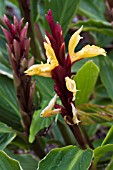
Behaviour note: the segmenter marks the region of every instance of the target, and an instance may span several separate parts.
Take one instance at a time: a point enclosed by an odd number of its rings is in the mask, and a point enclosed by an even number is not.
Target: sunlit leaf
[[[94,151],[94,164],[92,165],[96,166],[96,165],[101,158],[108,152],[113,152],[113,144],[110,144],[106,145],[97,147]]]
[[[10,145],[10,143],[16,136],[16,132],[11,128],[1,122],[0,123],[0,150],[3,150],[9,143]]]
[[[24,170],[36,170],[36,169],[38,166],[38,161],[35,159],[36,158],[29,154],[14,154],[10,151],[7,149],[5,149],[5,151],[9,157],[10,156],[12,158],[17,160],[20,164],[23,169]]]
[[[83,65],[77,73],[74,78],[75,82],[76,82],[77,90],[80,90],[77,93],[75,101],[76,103],[76,105],[82,104],[87,102],[94,88],[95,84],[96,83],[99,72],[99,69],[95,63],[91,61],[89,61]]]
[[[66,147],[54,149],[51,151],[50,152],[45,158],[40,161],[38,168],[38,170],[45,170],[43,169],[50,170],[61,170],[65,169],[70,170],[88,170],[89,166],[90,166],[93,155],[93,151],[91,149],[83,150],[79,149],[78,147],[72,146],[68,146]]]
[[[48,105],[48,101],[43,103],[42,109],[39,110],[34,112],[33,118],[31,123],[30,130],[29,142],[32,143],[34,141],[35,137],[35,136],[40,130],[46,128],[44,127],[49,127],[49,126],[51,123],[54,117],[46,117],[48,118],[40,117],[40,115],[41,111]]]
[[[22,170],[22,169],[19,164],[18,161],[15,160],[9,157],[5,152],[1,151],[0,152],[0,166],[1,170]]]

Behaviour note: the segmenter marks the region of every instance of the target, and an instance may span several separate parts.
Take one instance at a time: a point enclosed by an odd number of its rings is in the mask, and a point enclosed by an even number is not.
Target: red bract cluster
[[[9,58],[11,66],[13,71],[14,81],[16,89],[16,93],[17,95],[18,101],[21,111],[23,122],[23,126],[26,130],[28,132],[31,120],[31,116],[33,113],[33,99],[35,88],[35,81],[31,86],[31,77],[27,76],[25,76],[24,71],[29,68],[27,67],[33,64],[33,58],[30,59],[32,60],[28,60],[28,55],[30,44],[30,38],[27,38],[27,34],[28,24],[27,22],[23,29],[22,26],[23,22],[23,18],[19,21],[14,15],[14,24],[11,24],[9,20],[5,15],[4,17],[4,21],[5,23],[8,28],[8,30],[2,27],[2,29],[4,33],[8,44],[6,44]]]
[[[49,24],[50,28],[52,34],[46,32],[46,34],[48,37],[51,43],[51,45],[55,53],[57,59],[59,63],[59,65],[52,70],[51,75],[52,73],[52,78],[54,81],[55,82],[54,89],[57,94],[60,98],[64,107],[61,106],[57,104],[56,103],[55,108],[61,108],[61,112],[63,116],[69,116],[73,117],[71,104],[69,103],[72,103],[73,94],[66,88],[66,84],[65,79],[66,77],[70,77],[71,79],[71,60],[69,54],[67,57],[65,54],[65,44],[63,36],[63,32],[61,26],[60,27],[59,23],[55,23],[53,19],[51,10],[49,10],[47,16],[46,14],[46,18]]]
[[[17,74],[19,68],[20,72],[20,74],[23,74],[23,72],[27,67],[28,69],[28,55],[30,43],[30,38],[28,39],[26,38],[28,26],[28,24],[27,22],[23,29],[22,28],[23,19],[22,18],[19,22],[15,16],[14,19],[14,24],[11,24],[9,20],[6,16],[4,16],[4,20],[9,30],[9,31],[2,27],[2,29],[5,35],[7,42],[8,42],[7,47],[8,52],[11,65]],[[26,63],[25,66],[24,70],[22,70],[20,69],[21,65],[22,64],[24,63],[22,62]]]

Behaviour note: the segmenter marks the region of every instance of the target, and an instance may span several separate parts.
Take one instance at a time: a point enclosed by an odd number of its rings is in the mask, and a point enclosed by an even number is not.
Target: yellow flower
[[[43,117],[47,117],[51,116],[55,114],[57,114],[61,112],[61,109],[56,109],[52,110],[55,104],[57,98],[57,94],[54,94],[56,95],[52,98],[47,107],[45,107],[45,109],[41,112],[40,116]]]
[[[82,30],[82,27],[74,33],[70,39],[68,46],[68,50],[71,58],[71,62],[74,62],[81,59],[85,58],[94,57],[98,55],[102,55],[106,56],[106,51],[104,49],[94,45],[87,45],[78,52],[76,53],[74,52],[75,48],[79,42],[82,37],[79,36],[81,35],[79,35]]]
[[[73,97],[72,101],[76,100],[75,99],[76,92],[78,91],[76,88],[76,86],[75,81],[71,79],[68,77],[65,78],[66,84],[66,86],[69,91],[73,93]]]
[[[70,39],[68,46],[68,49],[71,60],[72,63],[78,60],[85,58],[94,57],[98,55],[102,55],[106,56],[106,53],[104,49],[94,45],[87,45],[79,51],[75,53],[75,51],[74,53],[75,48],[79,42],[82,37],[79,35],[82,30],[82,27],[74,33]],[[32,76],[36,74],[37,75],[47,77],[51,77],[51,72],[55,67],[59,65],[59,64],[54,51],[51,45],[49,38],[46,36],[45,35],[46,42],[44,42],[44,47],[46,51],[47,61],[47,63],[43,64],[44,63],[34,65],[32,66],[26,71],[25,72],[27,75]]]
[[[47,63],[43,64],[41,61],[41,64],[37,64],[32,66],[27,70],[25,71],[26,75],[33,76],[33,75],[37,75],[47,77],[51,77],[51,70],[53,70],[56,66],[60,65],[59,64],[55,55],[53,48],[52,49],[51,44],[47,36],[45,38],[47,42],[48,43],[44,42],[44,47],[46,51],[47,61]]]

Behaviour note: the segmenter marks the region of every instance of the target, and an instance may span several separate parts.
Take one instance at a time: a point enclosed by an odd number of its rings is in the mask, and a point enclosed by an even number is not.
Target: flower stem
[[[86,145],[85,141],[82,134],[78,125],[68,125],[73,133],[73,135],[74,135],[77,142],[80,146],[82,149],[86,149],[87,148]]]
[[[32,143],[31,148],[40,159],[44,158],[45,154],[45,153],[41,145],[40,140],[36,137],[34,142]]]

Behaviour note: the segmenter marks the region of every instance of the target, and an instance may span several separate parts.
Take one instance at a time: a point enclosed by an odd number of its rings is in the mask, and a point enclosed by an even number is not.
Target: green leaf
[[[95,96],[101,98],[109,98],[108,94],[104,86],[102,85],[104,84],[99,84],[95,89]]]
[[[97,1],[99,0],[92,0],[94,1],[88,0],[81,0],[80,2],[79,11],[78,9],[79,14],[84,16],[84,15],[89,18],[92,18],[96,20],[102,20],[106,21],[105,20],[104,14],[106,9],[105,2],[102,0]]]
[[[48,101],[44,102],[43,103],[42,109],[39,110],[34,112],[33,118],[31,123],[30,130],[29,142],[32,143],[34,141],[35,137],[35,136],[40,130],[46,128],[44,127],[49,127],[49,126],[51,123],[54,117],[47,117],[49,118],[40,117],[40,114],[43,109],[48,105]]]
[[[77,73],[74,78],[75,82],[76,82],[77,90],[80,90],[77,93],[75,101],[76,103],[76,105],[82,104],[87,102],[94,88],[95,84],[96,83],[99,72],[99,69],[96,64],[93,63],[95,62],[89,61],[83,65]]]
[[[18,130],[22,129],[20,121],[21,118],[17,102],[14,88],[13,83],[13,81],[5,76],[1,75],[0,76],[0,121],[8,125],[9,126],[13,127],[13,128]]]
[[[106,170],[113,170],[113,157],[112,157],[107,167],[106,166]]]
[[[43,101],[43,98],[45,100],[49,100],[53,97],[54,89],[54,83],[52,79],[51,78],[47,78],[43,77],[35,76],[35,78],[37,81],[36,88],[37,86],[38,91],[39,91]]]
[[[19,164],[18,161],[15,160],[10,158],[7,154],[4,153],[6,152],[0,151],[0,170],[22,170],[22,169]]]
[[[0,150],[3,150],[7,145],[11,143],[11,142],[16,136],[16,134],[12,133],[7,134],[9,133],[0,133]]]
[[[100,63],[100,71],[101,69],[100,74],[101,80],[106,89],[109,96],[112,100],[113,102],[113,63],[108,56],[104,57],[100,57],[99,59]]]
[[[2,15],[2,18],[5,12],[5,0],[2,0],[0,4],[0,18]]]
[[[13,77],[11,69],[10,69],[1,63],[0,64],[0,74],[5,75],[10,78],[13,79]]]
[[[94,166],[96,166],[96,165],[101,158],[108,152],[113,152],[113,144],[107,144],[109,145],[100,146],[94,150]]]
[[[16,136],[16,134],[14,130],[1,122],[0,123],[0,150],[3,150],[9,143],[10,145],[10,143]]]
[[[72,21],[76,13],[77,8],[79,4],[79,0],[70,0],[72,1],[66,0],[59,0],[61,1],[57,0],[53,1],[54,0],[46,0],[45,3],[45,12],[46,14],[48,10],[51,9],[53,14],[53,16],[55,20],[56,21],[57,21],[61,24],[64,34],[65,35],[69,28],[69,25]]]
[[[105,138],[102,143],[102,146],[108,144],[113,144],[113,125],[108,132]]]
[[[10,151],[7,149],[5,149],[5,151],[9,157],[10,156],[12,158],[17,160],[20,164],[23,169],[24,170],[36,170],[38,166],[38,161],[35,159],[36,158],[29,154],[14,154]]]
[[[109,22],[101,20],[87,19],[89,20],[81,20],[76,23],[72,23],[70,26],[71,29],[72,27],[72,29],[77,27],[81,27],[83,24],[83,31],[90,31],[97,32],[103,34],[107,34],[105,35],[111,36],[112,35],[113,37],[113,33],[111,25]]]
[[[30,0],[30,5],[31,11],[31,15],[33,23],[35,22],[38,15],[38,1],[40,0]]]
[[[1,51],[0,52],[0,63],[4,65],[8,68],[10,68],[10,64],[8,58],[4,56],[3,55]],[[11,73],[11,69],[9,72]]]
[[[88,170],[88,169],[90,166],[93,155],[93,151],[91,149],[83,150],[82,150],[77,147],[73,146],[66,146],[68,147],[59,148],[51,150],[49,154],[43,159],[39,162],[38,170],[45,170],[43,169],[50,170],[81,170]]]
[[[15,131],[10,127],[9,127],[5,124],[1,122],[0,123],[0,133],[15,133]]]
[[[82,124],[85,125],[99,124],[102,123],[113,121],[113,105],[104,106],[100,105],[102,106],[94,104],[92,104],[88,103],[90,104],[84,104],[77,106],[77,110]]]

